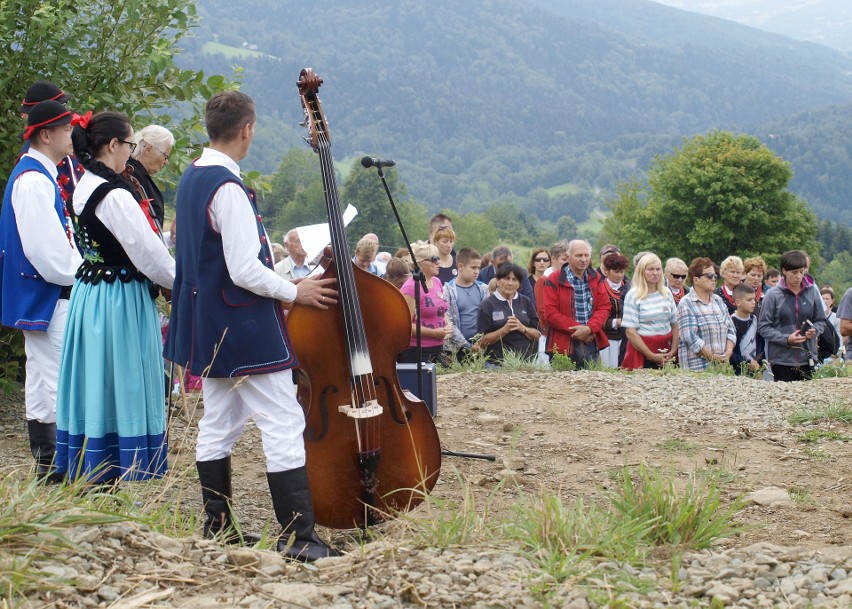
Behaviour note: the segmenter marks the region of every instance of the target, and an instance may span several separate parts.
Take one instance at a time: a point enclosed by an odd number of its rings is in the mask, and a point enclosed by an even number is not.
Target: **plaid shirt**
[[[564,271],[568,280],[574,289],[575,301],[575,318],[578,323],[582,325],[586,325],[591,317],[593,308],[593,300],[586,271],[580,279],[566,266]]]
[[[724,303],[719,295],[711,294],[709,305],[699,299],[693,287],[681,300],[677,309],[677,319],[680,332],[678,358],[681,367],[692,371],[705,371],[710,361],[698,355],[705,343],[712,352],[720,354],[725,351],[729,339],[734,345],[736,341],[736,329]]]

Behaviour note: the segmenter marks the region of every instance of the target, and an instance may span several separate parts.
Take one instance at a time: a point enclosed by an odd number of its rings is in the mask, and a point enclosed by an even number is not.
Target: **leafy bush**
[[[25,360],[24,341],[22,332],[6,327],[0,327],[0,392],[10,393],[16,390],[23,381]]]

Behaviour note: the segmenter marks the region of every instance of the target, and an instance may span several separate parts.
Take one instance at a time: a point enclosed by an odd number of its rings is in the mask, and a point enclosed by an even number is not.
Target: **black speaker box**
[[[398,376],[401,387],[425,402],[433,417],[437,416],[437,398],[436,365],[433,363],[426,363],[422,364],[422,381],[423,395],[418,395],[417,364],[411,363],[398,363],[397,368]]]

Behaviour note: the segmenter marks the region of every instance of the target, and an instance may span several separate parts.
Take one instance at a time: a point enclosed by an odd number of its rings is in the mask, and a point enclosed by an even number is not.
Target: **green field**
[[[578,236],[593,242],[602,228],[607,215],[600,210],[593,210],[588,219],[581,223],[578,223]]]
[[[558,185],[545,189],[548,195],[552,197],[562,195],[570,195],[579,193],[582,189],[575,184],[571,183],[564,183],[559,185]]]
[[[205,42],[202,48],[202,52],[209,54],[222,54],[227,58],[231,59],[236,58],[252,58],[271,57],[264,53],[239,47],[230,46],[216,42]]]

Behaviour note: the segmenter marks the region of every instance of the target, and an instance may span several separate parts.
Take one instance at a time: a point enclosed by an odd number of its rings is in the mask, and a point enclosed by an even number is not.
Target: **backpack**
[[[830,321],[826,321],[825,326],[822,332],[817,338],[818,357],[822,361],[836,354],[840,346],[840,340],[834,327]]]

